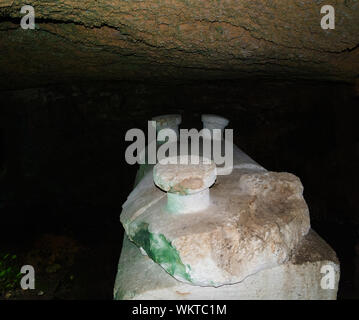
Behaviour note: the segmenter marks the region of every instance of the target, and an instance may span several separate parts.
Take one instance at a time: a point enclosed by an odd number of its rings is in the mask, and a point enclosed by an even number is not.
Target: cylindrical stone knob
[[[175,131],[178,137],[179,131],[178,126],[181,124],[182,118],[180,114],[166,114],[168,115],[163,115],[157,116],[152,118],[153,121],[156,121],[156,130],[157,132],[163,129],[171,129]]]
[[[222,138],[223,131],[228,124],[229,122],[229,120],[223,117],[211,114],[203,114],[201,117],[201,119],[203,123],[203,128],[205,128],[211,130],[211,133],[212,137],[216,138],[216,136],[213,136],[213,129],[220,129],[221,131],[221,135],[220,137]]]
[[[209,187],[212,186],[216,179],[216,166],[211,160],[196,156],[190,156],[186,155],[169,159],[167,164],[158,163],[153,170],[154,183],[161,189],[167,192],[167,208],[169,212],[176,213],[191,213],[203,210],[210,204],[210,200]]]

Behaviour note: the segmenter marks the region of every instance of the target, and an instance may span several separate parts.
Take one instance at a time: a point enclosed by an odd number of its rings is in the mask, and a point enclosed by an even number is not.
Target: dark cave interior
[[[201,128],[201,113],[217,114],[230,119],[229,128],[234,128],[234,142],[255,160],[269,170],[291,172],[300,178],[304,186],[304,196],[309,206],[312,227],[335,249],[341,264],[341,277],[337,299],[359,298],[359,233],[358,180],[359,134],[355,112],[358,107],[359,95],[352,84],[341,82],[277,80],[235,80],[157,83],[153,82],[80,82],[16,90],[0,91],[0,132],[1,136],[0,173],[1,251],[17,254],[18,264],[31,263],[38,267],[39,290],[34,293],[11,293],[18,299],[36,298],[41,299],[112,299],[112,290],[121,248],[123,230],[119,220],[121,206],[133,187],[137,166],[130,166],[125,162],[124,153],[128,144],[124,139],[126,131],[132,128],[146,129],[147,121],[158,114],[182,113],[182,128]]]

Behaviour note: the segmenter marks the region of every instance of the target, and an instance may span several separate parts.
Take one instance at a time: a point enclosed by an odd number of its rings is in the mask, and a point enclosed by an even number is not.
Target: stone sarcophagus
[[[125,233],[114,291],[114,299],[336,299],[339,279],[339,264],[335,252],[311,229],[309,211],[303,196],[303,187],[298,177],[292,174],[267,171],[237,147],[233,146],[233,170],[228,174],[218,174],[221,169],[217,167],[212,159],[197,155],[191,155],[198,160],[191,164],[189,154],[177,154],[176,162],[158,163],[154,165],[142,165],[136,180],[136,186],[124,204],[121,219]],[[205,114],[202,118],[205,129],[223,129],[229,122],[220,117]],[[170,115],[159,121],[160,125],[178,129],[181,117]],[[223,134],[219,137],[212,134],[211,138],[223,140]]]

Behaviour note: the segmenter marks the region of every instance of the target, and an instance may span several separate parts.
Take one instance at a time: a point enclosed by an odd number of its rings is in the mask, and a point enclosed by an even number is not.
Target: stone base
[[[114,290],[114,299],[119,300],[153,300],[203,300],[215,300],[219,299],[232,300],[269,300],[325,299],[332,300],[336,299],[340,273],[338,260],[334,251],[312,229],[301,242],[288,262],[277,267],[263,270],[249,276],[239,283],[217,287],[207,287],[195,286],[178,281],[170,275],[161,267],[146,256],[142,255],[138,247],[128,240],[125,234]],[[324,265],[331,265],[335,273],[335,282],[334,289],[322,289],[321,284],[322,278],[326,275],[320,271]]]

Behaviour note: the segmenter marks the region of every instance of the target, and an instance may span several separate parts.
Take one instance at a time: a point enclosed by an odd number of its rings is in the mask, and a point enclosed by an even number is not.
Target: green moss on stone
[[[178,277],[191,282],[191,278],[187,271],[189,270],[189,266],[186,267],[181,260],[178,252],[166,238],[163,234],[159,234],[151,233],[148,229],[148,223],[142,223],[136,226],[135,230],[131,231],[132,236],[131,237],[132,241],[136,243],[136,245],[143,248],[147,254],[152,260],[160,265],[170,274],[175,277]]]

